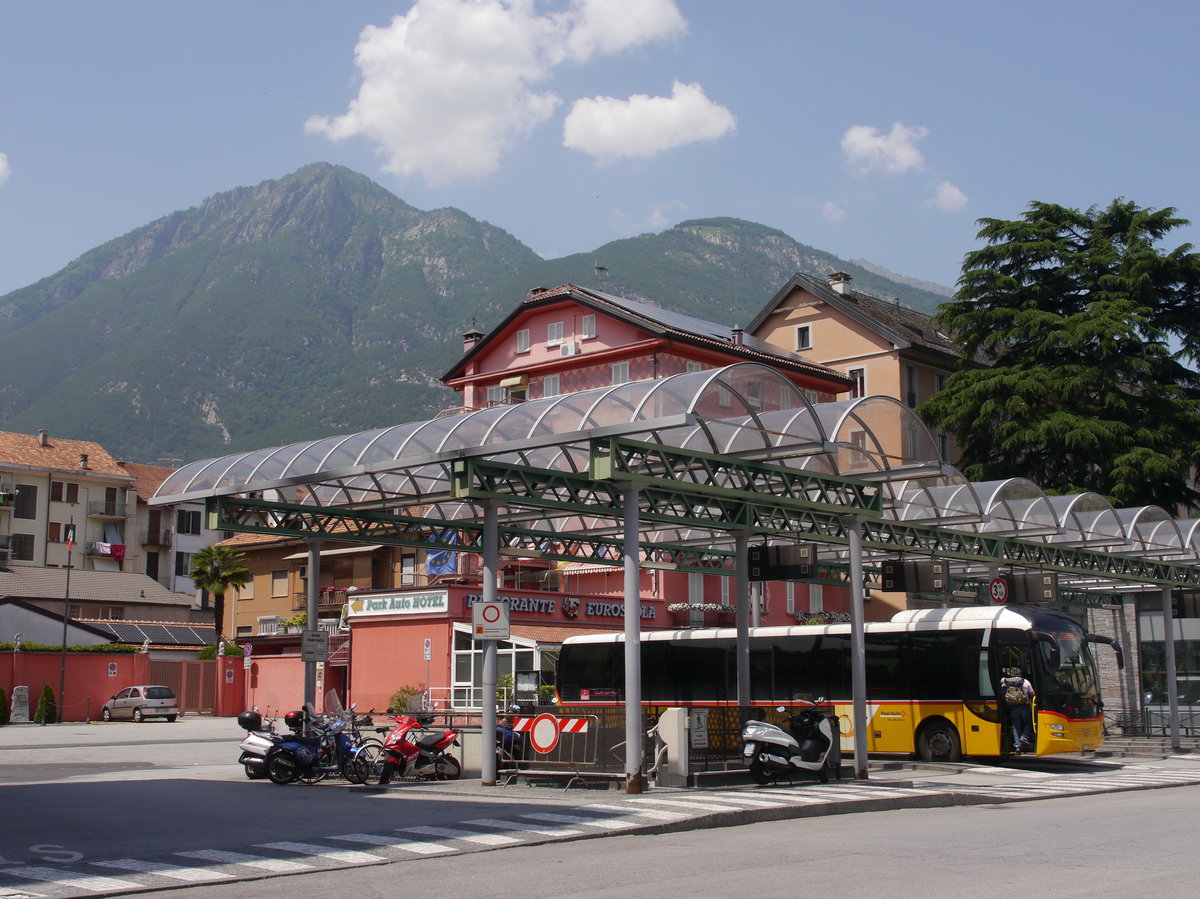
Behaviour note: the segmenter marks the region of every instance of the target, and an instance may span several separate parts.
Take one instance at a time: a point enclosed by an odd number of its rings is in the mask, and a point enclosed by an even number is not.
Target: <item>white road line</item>
[[[259,848],[263,848],[287,852],[292,852],[312,858],[325,858],[335,861],[348,864],[361,864],[380,861],[383,857],[373,854],[352,850],[337,850],[316,844],[288,841],[256,844]]]
[[[596,804],[588,807],[595,809],[618,812],[624,814],[650,818],[654,820],[675,821],[689,817],[686,813],[637,807]]]
[[[724,803],[713,801],[707,796],[704,801],[684,799],[676,800],[645,798],[637,800],[637,806],[643,805],[675,807],[692,810],[711,811],[737,811],[745,807],[728,802]],[[775,806],[779,803],[759,803],[768,806]]]
[[[286,873],[312,870],[313,866],[302,862],[258,856],[237,852],[217,850],[194,850],[173,853],[177,855],[207,861],[226,864],[236,864],[277,873]]]
[[[108,877],[80,875],[66,870],[36,866],[17,866],[0,869],[5,876],[54,884],[61,887],[98,893],[142,889],[144,885],[137,882]]]
[[[632,826],[630,822],[610,819],[592,818],[555,813],[535,813],[518,816],[524,819],[588,826],[609,830],[627,829]]]
[[[131,858],[126,858],[90,863],[97,866],[148,874],[152,874],[182,881],[195,883],[229,879],[231,875],[205,868],[176,866],[171,864],[143,861]]]
[[[357,833],[331,836],[328,839],[362,843],[386,848],[406,851],[424,855],[429,855],[439,853],[447,853],[456,851],[453,847],[431,842],[405,839],[387,835]]]
[[[557,828],[543,828],[531,827],[515,821],[506,821],[495,819],[484,818],[459,822],[465,825],[485,827],[489,827],[514,833],[524,833],[542,836],[561,836],[578,835],[585,831],[563,827]]]
[[[398,828],[399,832],[457,839],[487,845],[510,845],[520,843],[518,839],[499,834],[485,833],[478,833],[450,828],[427,826],[408,828]]]

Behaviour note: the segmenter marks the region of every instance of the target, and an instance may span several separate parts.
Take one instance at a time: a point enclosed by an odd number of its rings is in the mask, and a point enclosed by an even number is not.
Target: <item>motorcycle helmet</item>
[[[257,731],[262,729],[262,720],[261,715],[256,711],[249,710],[241,712],[237,717],[237,720],[240,727],[248,731]]]
[[[288,728],[294,732],[299,732],[303,727],[303,713],[300,711],[292,711],[285,714],[284,719]]]

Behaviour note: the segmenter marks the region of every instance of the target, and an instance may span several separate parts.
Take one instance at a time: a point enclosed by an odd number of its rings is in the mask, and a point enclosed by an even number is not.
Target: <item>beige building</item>
[[[947,378],[959,367],[957,347],[931,324],[930,317],[905,306],[852,290],[850,275],[834,271],[825,280],[798,272],[784,285],[747,326],[747,332],[772,345],[801,354],[852,379],[854,397],[877,396],[894,397],[913,409],[944,387]],[[941,457],[953,463],[957,455],[948,438],[939,435]],[[900,444],[894,451],[904,457],[912,455]],[[900,442],[905,435],[895,435]]]

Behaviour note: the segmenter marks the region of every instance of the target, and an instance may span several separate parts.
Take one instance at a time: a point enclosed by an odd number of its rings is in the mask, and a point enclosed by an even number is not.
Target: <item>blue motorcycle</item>
[[[288,713],[288,724],[295,732],[281,738],[267,754],[265,764],[267,777],[274,783],[284,785],[298,781],[313,785],[331,774],[341,776],[351,783],[363,784],[373,772],[378,758],[373,746],[361,743],[353,733],[355,720],[353,708],[343,711],[334,699],[335,710],[329,715],[319,716],[307,705],[303,713]],[[327,698],[327,708],[332,705]]]

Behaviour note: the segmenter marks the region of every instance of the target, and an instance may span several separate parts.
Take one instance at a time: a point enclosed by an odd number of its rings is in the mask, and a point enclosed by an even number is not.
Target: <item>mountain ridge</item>
[[[426,418],[455,401],[438,379],[461,354],[461,333],[474,322],[486,330],[499,321],[533,286],[578,283],[730,325],[749,320],[794,272],[849,271],[857,286],[931,310],[941,298],[796,242],[778,229],[730,218],[688,220],[662,232],[613,241],[589,252],[546,261],[506,231],[451,207],[420,211],[361,174],[325,163],[314,163],[281,178],[216,194],[188,210],[176,211],[88,251],[55,274],[0,297],[0,359],[0,429],[33,433],[39,428],[100,442],[121,458],[150,462],[204,456]],[[597,264],[609,268],[604,282],[597,286]]]

